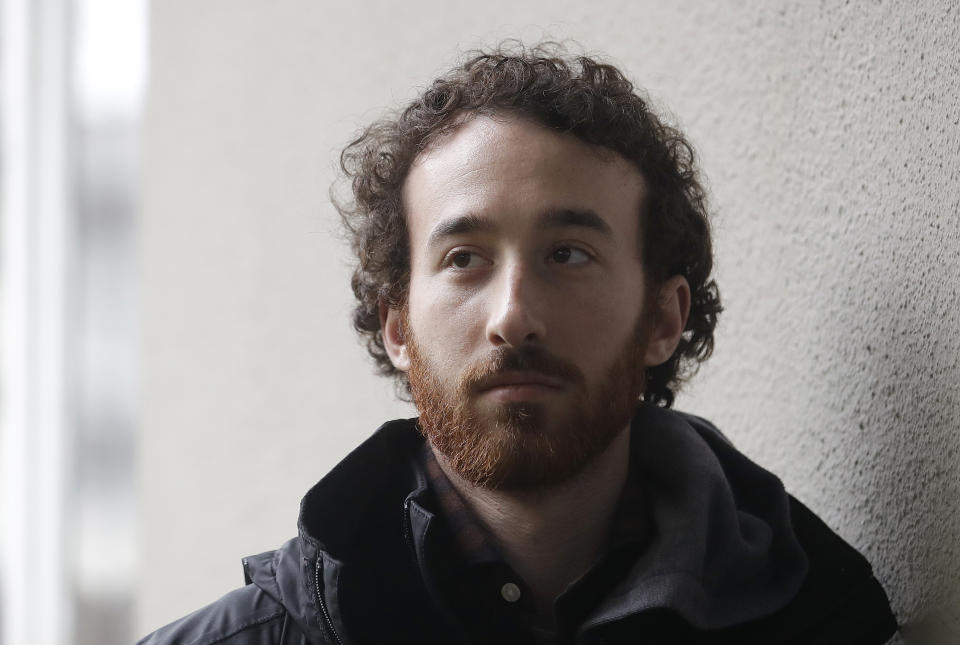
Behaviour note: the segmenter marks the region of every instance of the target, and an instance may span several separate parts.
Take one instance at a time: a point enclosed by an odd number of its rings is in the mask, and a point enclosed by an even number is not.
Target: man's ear
[[[404,315],[399,308],[390,306],[381,299],[379,305],[379,315],[384,346],[388,356],[396,369],[405,372],[409,370],[410,364],[406,339],[404,320]]]
[[[672,356],[680,340],[689,315],[691,299],[690,287],[686,279],[680,275],[675,275],[661,284],[653,303],[652,322],[644,357],[644,365],[651,367],[664,363]]]

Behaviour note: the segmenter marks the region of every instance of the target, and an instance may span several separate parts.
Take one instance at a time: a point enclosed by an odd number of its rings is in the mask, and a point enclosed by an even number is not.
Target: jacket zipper
[[[315,567],[315,591],[320,608],[327,628],[338,645],[344,645],[336,630],[327,608],[320,589],[320,578],[322,574],[322,556],[318,555]]]
[[[402,521],[403,536],[406,543],[412,548],[413,545],[410,526],[409,511],[410,500],[409,499],[404,502],[404,511]]]

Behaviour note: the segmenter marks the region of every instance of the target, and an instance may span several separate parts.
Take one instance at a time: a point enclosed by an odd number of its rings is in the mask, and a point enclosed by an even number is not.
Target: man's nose
[[[524,265],[518,263],[505,269],[495,284],[487,326],[487,338],[495,346],[505,345],[518,346],[528,343],[544,342],[546,332],[546,322],[542,304],[543,294],[537,284],[535,278]]]

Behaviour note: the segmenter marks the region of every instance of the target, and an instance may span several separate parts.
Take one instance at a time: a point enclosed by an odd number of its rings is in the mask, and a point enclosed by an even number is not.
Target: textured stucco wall
[[[343,3],[164,0],[152,4],[152,75],[146,128],[143,226],[143,425],[140,487],[143,570],[138,625],[146,631],[240,584],[239,556],[271,548],[294,533],[298,500],[304,490],[381,421],[410,411],[390,398],[391,386],[375,379],[348,326],[348,263],[326,195],[338,149],[356,129],[449,65],[461,49],[506,38],[572,38],[621,66],[676,116],[701,152],[716,211],[718,275],[726,306],[715,356],[679,400],[678,407],[710,417],[745,451],[782,477],[789,488],[871,559],[907,632],[907,642],[938,642],[933,631],[960,633],[960,257],[960,10],[948,2],[713,2],[548,2],[418,3],[366,2],[360,10]]]

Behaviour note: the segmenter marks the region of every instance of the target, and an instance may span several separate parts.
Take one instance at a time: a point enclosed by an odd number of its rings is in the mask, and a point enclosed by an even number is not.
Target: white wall
[[[931,626],[960,623],[960,514],[960,208],[960,12],[952,3],[728,2],[546,1],[321,3],[313,1],[163,0],[152,7],[152,74],[145,139],[143,227],[143,431],[141,447],[142,578],[138,624],[146,632],[242,583],[239,557],[272,548],[294,534],[298,500],[311,483],[385,419],[412,412],[392,399],[390,383],[376,379],[349,326],[349,261],[327,193],[338,151],[359,127],[398,104],[452,63],[460,50],[508,37],[572,39],[620,64],[680,121],[701,152],[717,216],[718,275],[726,306],[715,356],[677,406],[710,417],[749,454],[782,476],[788,487],[871,559],[901,621],[914,626],[915,642],[932,642]]]

